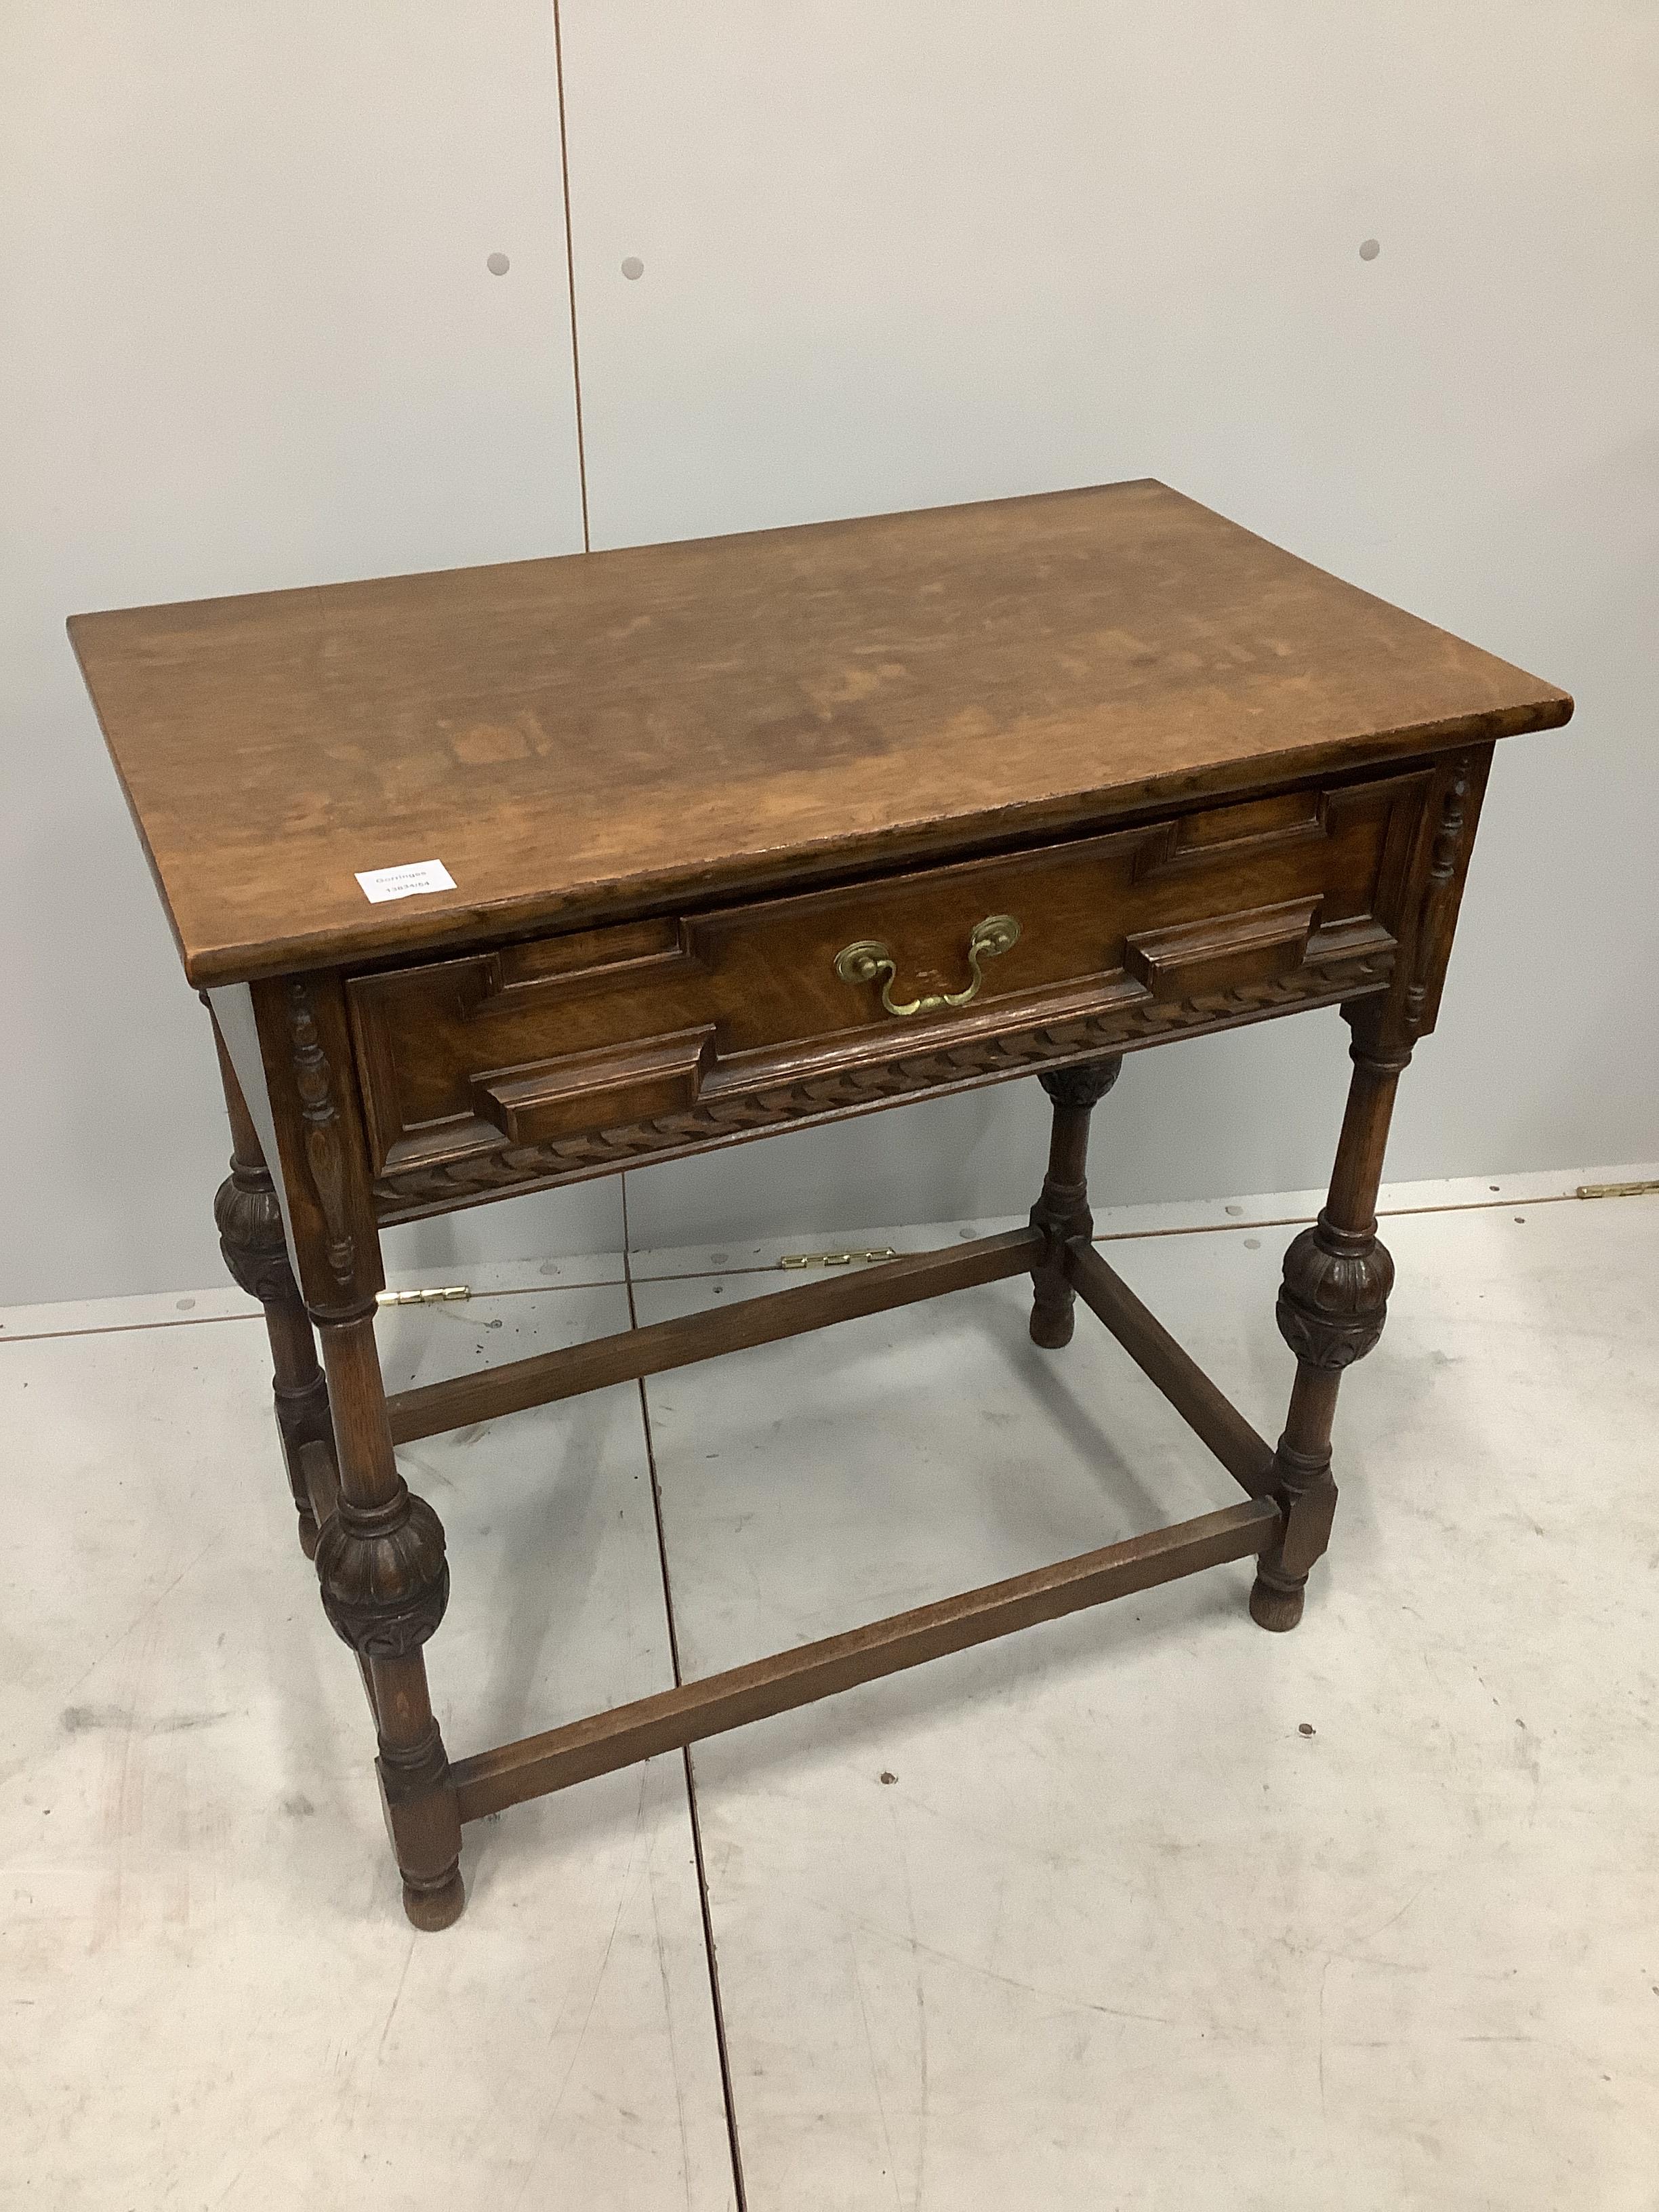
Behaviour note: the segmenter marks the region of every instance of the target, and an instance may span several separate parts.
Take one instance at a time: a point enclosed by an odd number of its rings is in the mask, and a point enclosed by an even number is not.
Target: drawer
[[[419,1171],[505,1152],[544,1181],[601,1132],[673,1125],[726,1108],[748,1127],[793,1117],[783,1096],[837,1082],[903,1089],[902,1071],[925,1057],[973,1081],[996,1073],[999,1043],[1083,1022],[1132,1044],[1186,1027],[1213,1026],[1386,983],[1412,844],[1429,780],[1422,773],[1329,791],[1298,791],[1004,855],[793,896],[547,937],[474,955],[352,978],[348,987],[375,1174],[416,1182],[380,1194],[387,1210],[418,1210]]]

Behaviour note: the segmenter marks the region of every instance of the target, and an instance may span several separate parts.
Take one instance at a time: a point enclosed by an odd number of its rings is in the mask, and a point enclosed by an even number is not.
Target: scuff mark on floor
[[[419,1940],[418,1933],[411,1932],[402,1970],[376,2047],[377,2063],[383,2051],[399,2004],[413,1958],[416,1946]]]
[[[64,1706],[60,1716],[60,1726],[70,1735],[105,1729],[122,1729],[150,1735],[167,1735],[210,1727],[234,1717],[228,1710],[202,1712],[179,1712],[146,1719],[120,1706],[85,1705]]]

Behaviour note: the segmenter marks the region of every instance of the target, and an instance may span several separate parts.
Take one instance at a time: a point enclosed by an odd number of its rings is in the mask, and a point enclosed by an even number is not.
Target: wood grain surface
[[[1565,722],[1572,702],[1559,690],[1315,568],[1158,483],[1144,481],[995,502],[489,568],[73,617],[69,628],[193,981],[214,984],[638,915],[1020,842],[1314,775]],[[371,905],[356,873],[436,859],[454,890]]]

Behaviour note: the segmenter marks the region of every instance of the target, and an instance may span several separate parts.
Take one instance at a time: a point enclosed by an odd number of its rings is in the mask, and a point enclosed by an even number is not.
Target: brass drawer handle
[[[981,961],[1010,951],[1020,935],[1019,923],[1010,915],[994,915],[979,921],[970,934],[967,951],[972,980],[959,992],[923,995],[904,1003],[896,1001],[891,994],[896,969],[890,947],[880,940],[863,940],[848,945],[836,957],[835,971],[840,981],[854,985],[882,981],[881,1004],[888,1014],[904,1019],[925,1012],[963,1007],[977,996],[983,981]]]

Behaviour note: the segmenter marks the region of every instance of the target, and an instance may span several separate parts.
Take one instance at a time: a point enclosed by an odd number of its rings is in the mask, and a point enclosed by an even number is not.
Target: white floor
[[[1043,2207],[1231,2212],[1659,2206],[1659,1511],[1652,1447],[1659,1407],[1659,1198],[1577,1202],[1572,1174],[1388,1193],[1399,1285],[1382,1346],[1345,1385],[1337,1535],[1297,1634],[1266,1637],[1246,1617],[1249,1566],[1225,1567],[697,1747],[695,1833],[684,1761],[667,1757],[468,1830],[466,1915],[441,1937],[408,1929],[380,1823],[361,1689],[314,1599],[276,1453],[258,1310],[229,1290],[0,1315],[9,1503],[0,1637],[0,2205],[69,2208],[718,2208],[736,2204],[728,2098],[749,2212]],[[646,1390],[682,1668],[688,1677],[1231,1501],[1237,1493],[1087,1315],[1062,1355],[1032,1349],[1018,1281],[658,1378]],[[641,1395],[631,1386],[419,1445],[402,1460],[449,1530],[454,1598],[428,1661],[453,1755],[668,1684],[673,1676]],[[1299,1195],[1103,1218],[1115,1262],[1267,1433],[1275,1433],[1290,1376],[1271,1309]],[[621,1257],[479,1273],[471,1304],[382,1317],[388,1376],[421,1379],[628,1325]],[[631,1256],[639,1322],[787,1285],[772,1248]],[[892,1235],[914,1249],[981,1224]]]

